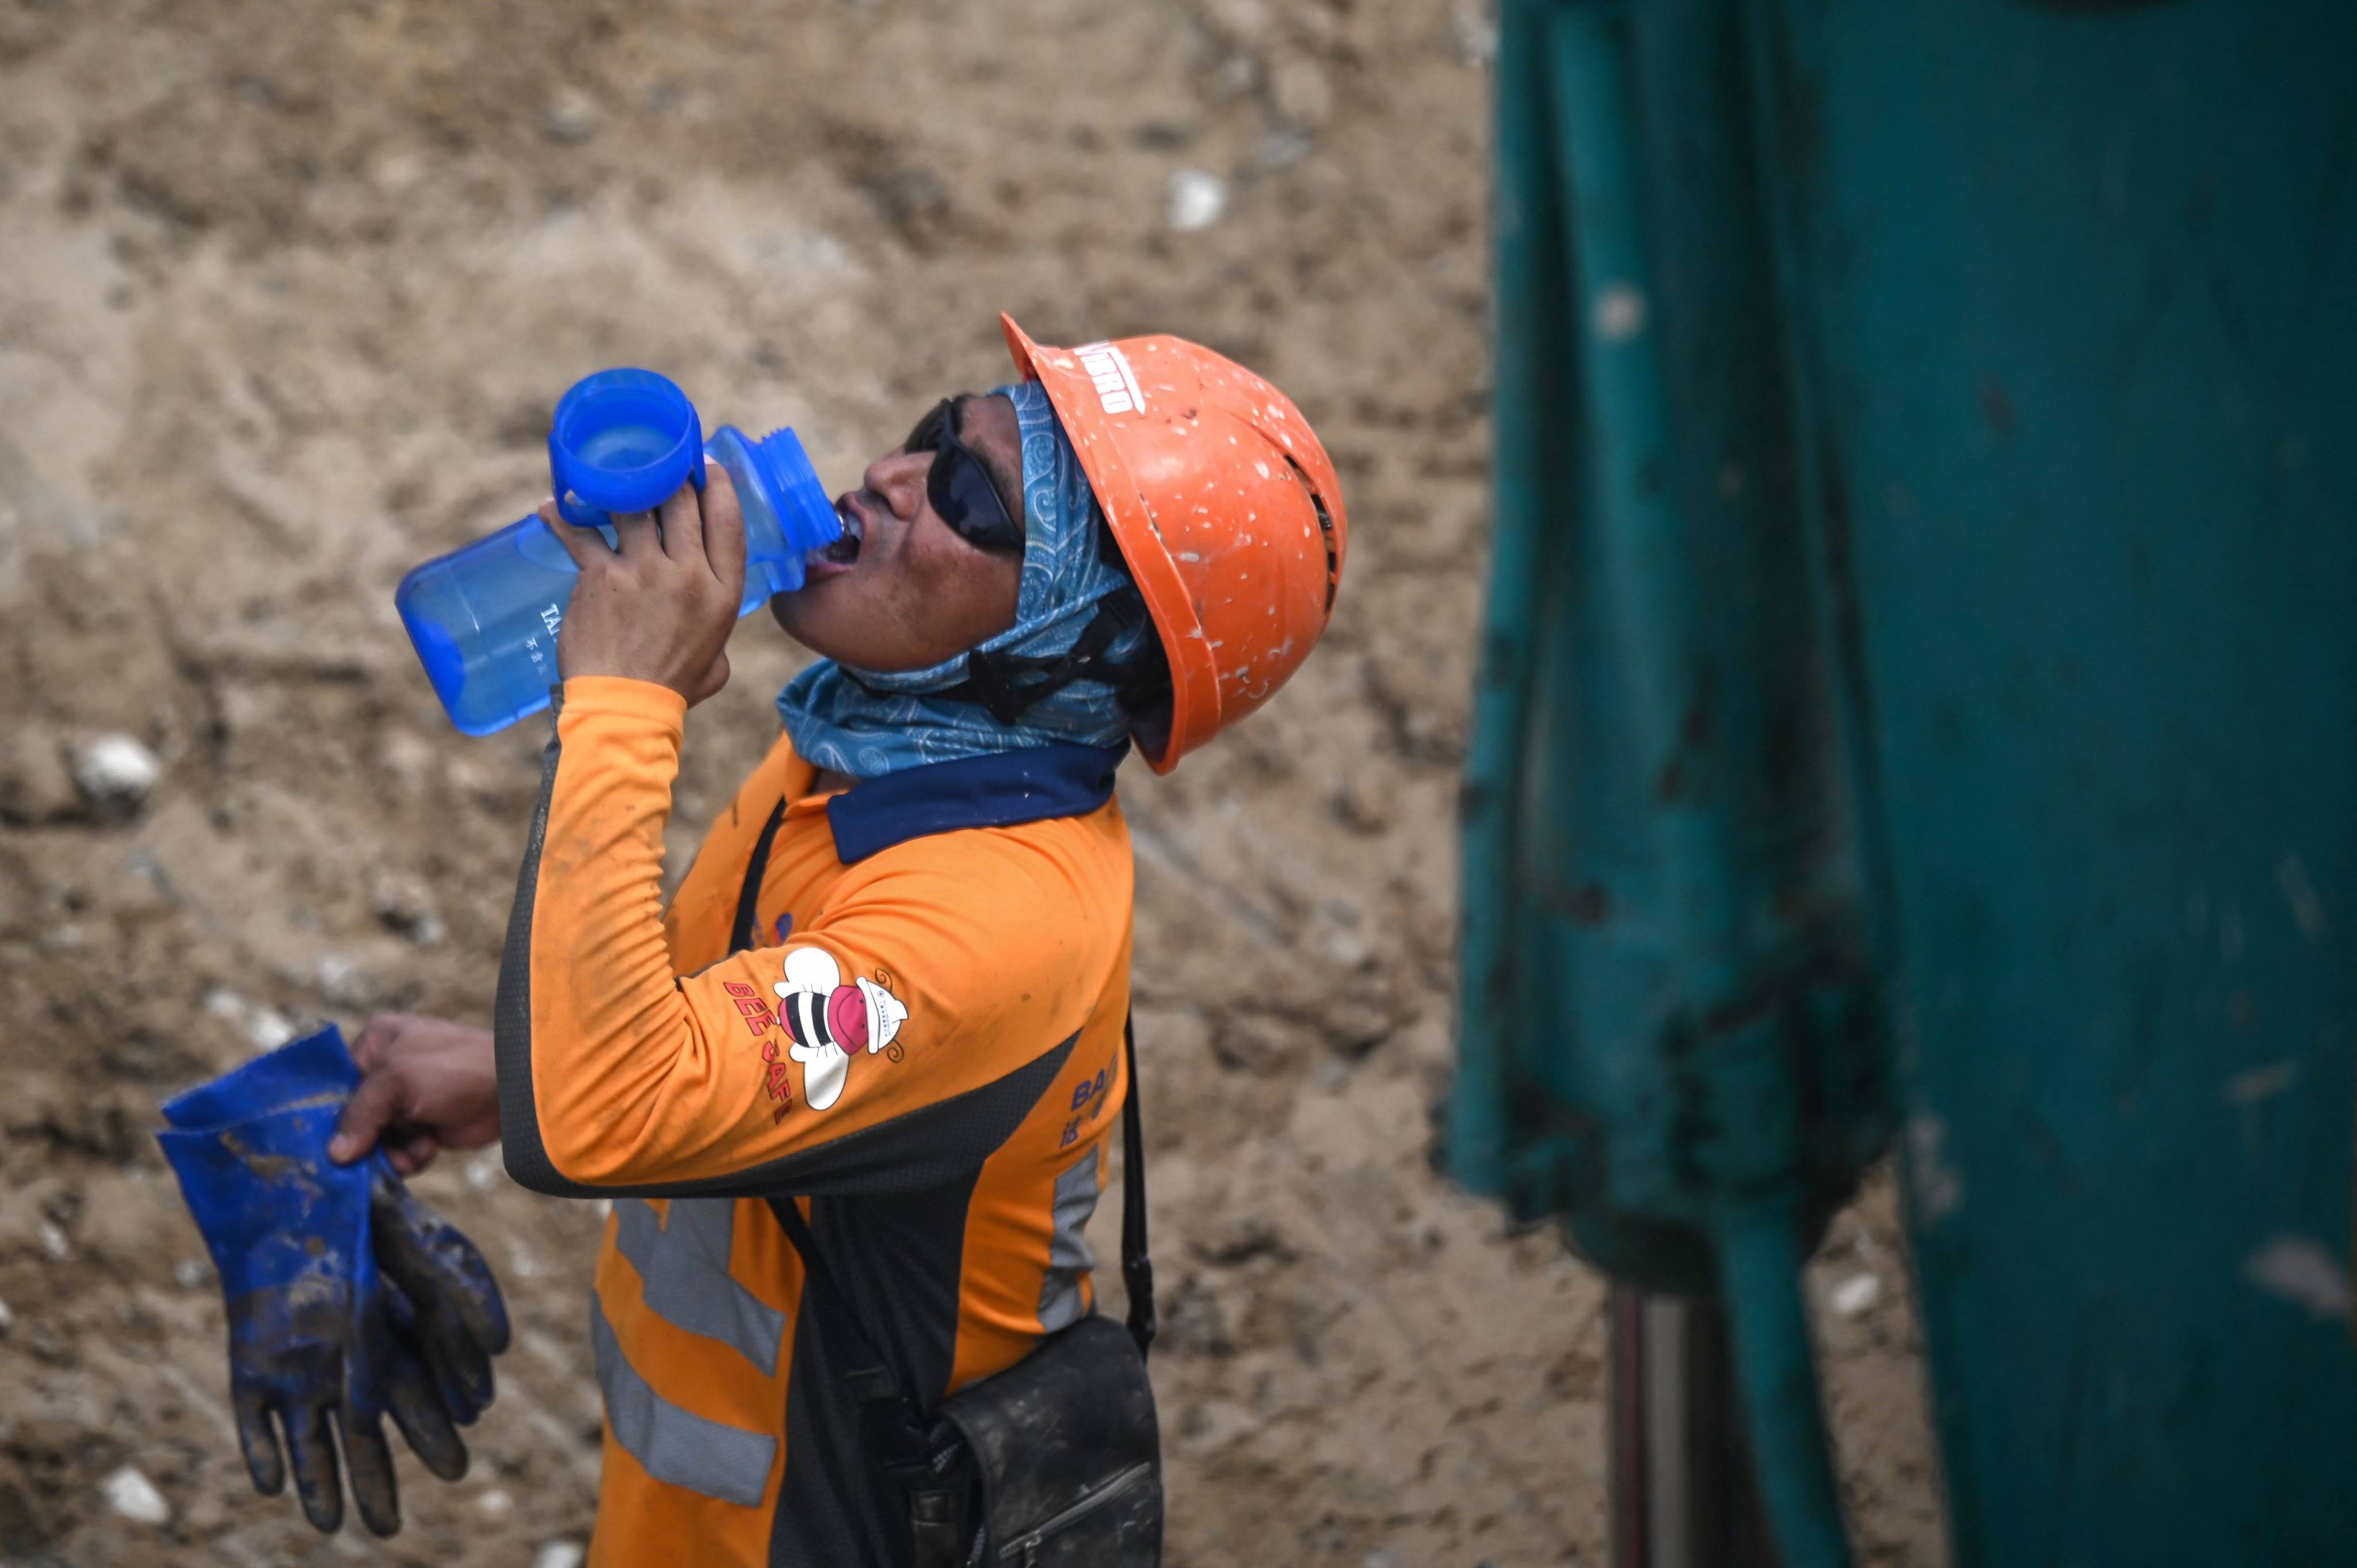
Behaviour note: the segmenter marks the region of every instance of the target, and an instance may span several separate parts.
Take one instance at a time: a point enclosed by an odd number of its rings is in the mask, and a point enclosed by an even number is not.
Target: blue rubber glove
[[[377,1263],[406,1316],[398,1325],[401,1339],[415,1347],[445,1410],[458,1425],[468,1425],[491,1403],[496,1390],[490,1358],[506,1350],[511,1330],[500,1291],[484,1258],[464,1235],[409,1192],[380,1153],[361,1164],[371,1172],[372,1240]],[[411,1430],[398,1401],[392,1406],[406,1434]],[[464,1446],[458,1450],[458,1474],[464,1474]]]
[[[505,1350],[511,1333],[500,1294],[482,1255],[461,1233],[410,1194],[381,1153],[360,1165],[371,1173],[374,1254],[381,1268],[405,1295],[413,1334],[454,1421],[468,1425],[491,1402],[495,1389],[489,1359]],[[361,1080],[339,1031],[332,1023],[170,1101],[163,1111],[175,1128],[199,1129],[227,1124],[261,1111],[286,1109],[330,1096],[339,1104]]]
[[[212,1080],[175,1096],[161,1107],[167,1125],[179,1130],[203,1130],[229,1125],[259,1114],[328,1100],[340,1102],[361,1080],[338,1026],[329,1024],[247,1062]]]
[[[493,1396],[489,1357],[506,1347],[505,1311],[486,1263],[464,1237],[409,1195],[382,1156],[344,1168],[326,1160],[325,1146],[358,1072],[332,1025],[167,1103],[162,1141],[220,1270],[229,1310],[232,1393],[242,1446],[256,1487],[268,1496],[283,1490],[285,1468],[272,1420],[283,1430],[306,1514],[323,1531],[340,1526],[342,1493],[328,1423],[340,1423],[355,1499],[366,1525],[380,1535],[398,1530],[398,1500],[381,1418],[388,1412],[432,1473],[455,1481],[468,1463],[454,1424],[469,1424]]]
[[[365,1523],[382,1535],[399,1527],[392,1463],[382,1434],[381,1387],[387,1369],[371,1362],[390,1348],[390,1335],[356,1334],[363,1303],[373,1304],[382,1288],[369,1244],[370,1179],[365,1170],[337,1169],[318,1156],[340,1111],[332,1100],[207,1131],[167,1131],[158,1134],[221,1274],[229,1323],[231,1401],[242,1448],[254,1484],[266,1496],[282,1491],[289,1459],[306,1515],[317,1529],[333,1532],[342,1522],[342,1493],[330,1424],[339,1425],[355,1498]],[[286,1444],[283,1459],[273,1418]]]

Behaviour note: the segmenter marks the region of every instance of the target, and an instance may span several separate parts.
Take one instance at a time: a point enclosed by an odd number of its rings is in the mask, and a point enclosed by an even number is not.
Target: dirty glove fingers
[[[421,1325],[420,1348],[442,1404],[458,1425],[469,1425],[493,1402],[495,1382],[490,1359],[472,1337],[454,1322],[448,1320]]]
[[[455,1319],[486,1354],[499,1355],[509,1344],[510,1325],[496,1281],[481,1254],[465,1236],[393,1180],[380,1178],[372,1191],[371,1208],[379,1265],[427,1319],[447,1316]]]
[[[494,1399],[495,1385],[490,1359],[462,1324],[449,1312],[412,1310],[401,1332],[405,1348],[401,1370],[393,1378],[411,1377],[444,1408],[458,1426],[469,1425]]]
[[[258,1493],[274,1498],[282,1492],[285,1483],[285,1464],[268,1407],[258,1390],[232,1389],[232,1395],[238,1439],[249,1474]]]
[[[387,1391],[387,1408],[406,1443],[431,1474],[447,1482],[456,1482],[467,1475],[469,1455],[446,1408],[420,1369],[413,1364],[395,1374]]]
[[[340,1422],[344,1451],[353,1498],[362,1522],[372,1534],[387,1538],[398,1532],[401,1521],[393,1457],[381,1422],[363,1424],[347,1419]]]
[[[326,1533],[336,1533],[342,1522],[342,1497],[337,1454],[326,1406],[283,1406],[279,1412],[296,1488],[306,1517],[316,1529]]]
[[[421,1251],[431,1262],[430,1277],[439,1275],[440,1290],[428,1297],[436,1314],[454,1320],[485,1356],[501,1354],[509,1346],[511,1330],[501,1294],[485,1259],[462,1234],[436,1219],[436,1233]]]

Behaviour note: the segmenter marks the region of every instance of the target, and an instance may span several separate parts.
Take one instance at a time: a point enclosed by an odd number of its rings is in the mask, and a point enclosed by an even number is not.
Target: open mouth
[[[847,572],[856,565],[864,541],[865,525],[856,509],[850,505],[847,499],[837,503],[835,510],[842,526],[842,533],[838,539],[809,556],[806,561],[806,578],[813,581]]]

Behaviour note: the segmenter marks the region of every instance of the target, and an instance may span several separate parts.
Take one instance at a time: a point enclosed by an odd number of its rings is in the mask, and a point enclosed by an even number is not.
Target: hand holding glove
[[[404,1189],[381,1155],[346,1167],[327,1159],[327,1146],[358,1073],[331,1026],[167,1103],[162,1143],[221,1276],[229,1323],[232,1402],[244,1458],[258,1491],[280,1493],[290,1461],[307,1518],[324,1532],[339,1529],[343,1512],[335,1424],[361,1519],[374,1533],[392,1535],[400,1522],[393,1461],[382,1427],[387,1412],[432,1474],[451,1481],[465,1474],[468,1454],[455,1428],[470,1423],[493,1397],[489,1357],[505,1348],[509,1327],[496,1285],[478,1251]]]

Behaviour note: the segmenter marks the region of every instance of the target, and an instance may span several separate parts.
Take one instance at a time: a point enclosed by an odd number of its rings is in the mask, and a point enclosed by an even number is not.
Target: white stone
[[[118,732],[101,735],[81,748],[74,760],[75,779],[85,794],[102,805],[135,806],[145,800],[160,779],[162,766],[152,751],[132,736]]]
[[[579,1543],[570,1541],[554,1541],[541,1546],[533,1558],[533,1568],[580,1568],[586,1558],[586,1551]]]
[[[4,1301],[0,1301],[0,1334],[5,1334],[13,1325],[13,1312]]]
[[[566,86],[558,91],[544,112],[543,124],[544,132],[551,139],[563,143],[575,144],[587,140],[598,127],[597,104],[588,94],[576,87]]]
[[[138,1523],[158,1527],[171,1520],[171,1508],[151,1481],[134,1466],[126,1464],[109,1475],[101,1485],[107,1504],[116,1514]]]
[[[1189,232],[1206,229],[1222,218],[1227,203],[1227,186],[1220,177],[1198,168],[1183,168],[1171,175],[1168,194],[1168,222],[1174,231]]]
[[[254,1004],[248,1013],[242,1028],[248,1042],[257,1053],[274,1049],[291,1040],[296,1032],[296,1026],[290,1018],[267,1005]]]
[[[1871,1273],[1859,1273],[1843,1280],[1833,1287],[1829,1299],[1835,1312],[1844,1317],[1857,1317],[1870,1310],[1879,1299],[1881,1288],[1879,1280]]]
[[[273,1050],[291,1039],[296,1032],[296,1025],[289,1017],[266,1004],[251,1002],[227,987],[216,986],[208,992],[202,1003],[207,1013],[234,1025],[255,1052]]]
[[[513,1501],[510,1494],[503,1489],[492,1488],[482,1493],[477,1499],[477,1506],[481,1512],[492,1517],[501,1517],[511,1509]]]

